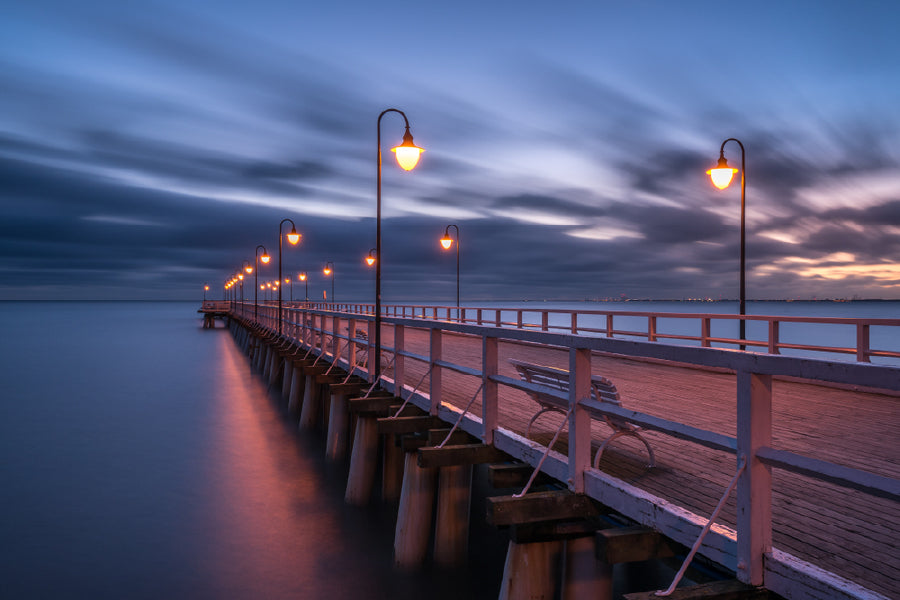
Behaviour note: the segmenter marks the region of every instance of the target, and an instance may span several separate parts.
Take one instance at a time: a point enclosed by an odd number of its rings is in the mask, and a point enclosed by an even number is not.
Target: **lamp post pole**
[[[334,278],[335,280],[334,263],[330,261],[325,263],[326,264],[323,270],[324,274],[331,276],[332,288],[332,292],[331,301],[333,305],[335,303]]]
[[[305,283],[305,302],[309,302],[308,293],[308,278],[306,273],[304,272],[303,272],[298,275],[299,279]]]
[[[264,264],[268,263],[270,258],[267,251],[263,245],[257,245],[255,252],[255,263],[254,278],[255,276],[254,285],[254,320],[258,322],[258,290],[259,286],[258,281],[259,263],[260,259],[259,250],[262,249],[263,251],[262,259]]]
[[[722,142],[720,149],[720,156],[716,167],[708,171],[715,186],[722,190],[728,187],[734,174],[737,170],[728,166],[724,154],[724,148],[727,142],[732,141],[736,142],[741,150],[741,200],[740,223],[740,271],[739,294],[739,313],[741,317],[739,321],[739,337],[742,342],[746,339],[745,334],[745,321],[744,317],[746,313],[745,274],[745,264],[746,254],[745,250],[746,236],[746,221],[745,217],[746,211],[746,183],[745,150],[743,145],[737,138],[729,138]],[[742,343],[739,349],[744,350],[747,346]]]
[[[378,381],[381,373],[381,283],[382,248],[381,237],[381,193],[382,171],[381,129],[381,121],[386,113],[395,112],[403,117],[406,128],[402,143],[398,146],[392,148],[402,168],[408,171],[415,167],[422,149],[415,145],[410,131],[409,122],[404,112],[394,108],[388,108],[380,113],[377,120],[377,172],[376,185],[377,189],[376,198],[376,250],[375,315],[375,334],[374,381]]]
[[[459,259],[460,255],[460,234],[459,227],[455,224],[450,224],[445,229],[444,237],[440,240],[441,244],[444,249],[449,249],[453,243],[453,241],[449,234],[450,227],[455,228],[456,232],[456,292],[456,305],[459,310],[460,304],[460,263]]]
[[[292,245],[296,245],[299,241],[301,236],[296,230],[294,222],[290,219],[286,218],[279,223],[279,230],[278,234],[279,242],[278,269],[278,275],[279,285],[282,280],[282,253],[283,239],[282,228],[285,223],[290,222],[292,226],[291,232],[287,234],[288,240]],[[280,335],[282,331],[282,297],[281,284],[278,287],[278,331]]]

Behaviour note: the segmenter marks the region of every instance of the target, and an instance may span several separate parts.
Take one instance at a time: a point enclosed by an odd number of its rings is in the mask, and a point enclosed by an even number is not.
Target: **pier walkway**
[[[685,546],[692,546],[733,478],[738,482],[699,548],[699,554],[735,574],[740,581],[764,587],[786,598],[900,598],[900,410],[900,367],[843,363],[707,348],[696,348],[399,317],[386,317],[383,322],[383,387],[526,463],[538,465],[564,417],[551,413],[536,421],[530,441],[524,434],[537,407],[508,359],[568,369],[575,389],[582,389],[587,377],[601,375],[616,383],[623,407],[612,409],[572,393],[573,413],[560,436],[542,464],[542,471],[581,493]],[[359,357],[374,354],[372,316],[325,311],[288,309],[282,326],[283,334],[315,348],[362,377],[372,378]],[[629,436],[617,438],[605,451],[596,470],[590,463],[600,442],[611,434],[608,427],[582,410],[582,406],[640,424],[656,456],[656,466],[648,470],[645,446]],[[260,306],[257,320],[275,331],[275,309]],[[735,476],[742,459],[749,465]]]

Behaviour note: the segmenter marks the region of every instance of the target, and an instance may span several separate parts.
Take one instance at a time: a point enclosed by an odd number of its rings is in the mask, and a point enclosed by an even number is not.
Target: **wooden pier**
[[[273,384],[280,385],[287,406],[298,414],[301,427],[329,421],[328,457],[341,460],[352,447],[348,502],[365,504],[371,493],[371,477],[378,436],[455,427],[473,443],[441,448],[442,435],[410,438],[411,452],[384,456],[384,497],[398,498],[419,521],[432,513],[411,508],[429,505],[437,492],[439,511],[451,494],[464,494],[472,463],[497,461],[498,456],[541,467],[542,477],[557,480],[573,498],[589,498],[589,507],[615,512],[682,549],[694,545],[732,480],[738,483],[698,547],[698,554],[735,576],[746,595],[764,589],[787,598],[900,598],[900,447],[897,443],[900,368],[802,359],[705,348],[692,348],[406,318],[385,318],[383,332],[383,380],[370,386],[373,324],[370,316],[315,310],[286,309],[280,338],[275,332],[273,307],[259,307],[259,323],[232,312],[232,332]],[[524,435],[538,407],[508,359],[568,370],[574,391],[565,397],[573,409],[564,429],[562,415],[549,413],[535,422],[530,440]],[[577,563],[579,545],[588,544],[591,594],[606,588],[599,532],[592,531],[591,516],[548,518],[544,538],[568,541],[569,565]],[[598,417],[599,412],[643,426],[657,464],[648,470],[646,447],[628,435],[612,441],[595,468],[590,464],[600,443],[612,433]],[[406,566],[422,559],[422,541],[400,532],[428,527],[399,515],[397,551]],[[585,386],[592,376],[605,376],[617,386],[623,406],[611,409],[589,399]],[[537,547],[532,526],[517,552],[535,551],[527,560],[554,560],[560,545]],[[528,592],[510,582],[500,597],[520,597]],[[584,574],[567,582],[527,584],[570,589]],[[393,418],[399,401],[418,414]],[[512,545],[506,568],[520,559]],[[435,492],[437,470],[441,470],[441,491]],[[460,561],[458,550],[441,560]],[[574,500],[554,498],[572,510]],[[405,472],[402,499],[398,476]],[[442,547],[453,546],[444,531]],[[390,393],[377,397],[373,387]]]

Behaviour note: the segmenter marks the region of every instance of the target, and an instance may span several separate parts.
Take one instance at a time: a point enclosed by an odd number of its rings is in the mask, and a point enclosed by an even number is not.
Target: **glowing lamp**
[[[249,274],[253,272],[253,267],[249,265],[248,265],[245,267],[245,271]]]
[[[365,259],[366,262],[368,266],[373,266],[375,262],[375,257],[371,255],[368,255]]]
[[[719,189],[724,189],[729,186],[735,173],[739,170],[728,166],[727,161],[723,155],[721,155],[717,162],[717,166],[707,171],[707,173],[710,177],[713,184]]]
[[[446,236],[442,238],[441,237],[440,242],[441,246],[446,250],[446,249],[450,249],[452,247],[453,241],[449,236]]]
[[[262,254],[264,255],[260,256],[260,260],[265,264],[268,264],[270,260],[271,257],[267,254]]]
[[[306,273],[300,273],[298,276],[300,281],[304,281],[308,278],[307,277]]]
[[[290,284],[291,280],[289,278],[285,278],[284,281],[285,284]]]
[[[415,168],[424,149],[415,145],[413,138],[407,125],[402,143],[390,150],[395,153],[398,163],[404,170],[409,171]]]
[[[204,291],[208,291],[209,290],[209,286],[207,285],[204,286]]]
[[[292,245],[296,245],[299,241],[302,236],[296,230],[293,226],[291,232],[286,236],[288,240]]]
[[[331,268],[327,267],[326,266],[323,270],[323,271],[325,275],[330,275],[332,271]]]
[[[238,278],[241,282],[242,280],[243,282],[244,276],[243,274],[239,274],[238,277]]]

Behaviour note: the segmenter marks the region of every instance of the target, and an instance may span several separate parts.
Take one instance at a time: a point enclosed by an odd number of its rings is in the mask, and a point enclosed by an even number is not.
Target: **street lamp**
[[[460,234],[458,226],[454,224],[450,224],[445,228],[445,232],[443,237],[440,241],[441,246],[446,250],[449,250],[452,246],[454,240],[450,237],[449,230],[451,226],[456,229],[456,247],[457,285],[456,304],[458,309],[460,306],[460,289],[459,248]]]
[[[746,203],[745,196],[745,150],[743,144],[735,138],[728,138],[721,145],[719,158],[716,166],[707,171],[714,185],[719,189],[724,189],[728,187],[738,169],[728,166],[724,153],[725,144],[730,141],[735,141],[741,148],[741,205],[740,228],[740,273],[739,296],[739,313],[742,317],[739,322],[739,340],[745,340],[745,304],[745,210]],[[743,350],[747,347],[742,343],[739,348]]]
[[[208,284],[204,284],[204,291],[203,300],[205,303],[206,299],[206,293],[209,289],[209,285]]]
[[[296,231],[296,227],[294,223],[291,219],[287,218],[281,221],[279,225],[279,240],[278,271],[279,283],[282,278],[282,248],[283,244],[282,227],[286,222],[290,222],[292,226],[292,231],[286,235],[290,244],[295,245],[299,242],[301,235]],[[279,285],[278,292],[278,327],[279,335],[282,331],[282,295],[281,288]]]
[[[327,276],[331,275],[332,287],[332,291],[331,302],[333,303],[335,302],[334,285],[334,277],[335,279],[334,270],[334,263],[329,261],[326,264],[322,272]]]
[[[305,282],[305,301],[307,302],[309,301],[308,294],[308,278],[306,272],[303,272],[298,275],[298,279],[301,281]]]
[[[267,264],[269,262],[270,258],[264,246],[258,245],[255,251],[256,266],[254,272],[255,281],[254,302],[254,320],[258,321],[258,288],[260,287],[258,281],[259,261],[262,260],[263,264]],[[264,250],[262,256],[258,255],[260,249]]]
[[[376,260],[375,254],[376,250],[375,248],[371,248],[369,252],[368,256],[366,256],[365,261],[367,265],[371,267],[375,264]]]
[[[397,109],[389,108],[380,113],[377,120],[377,184],[376,207],[376,255],[375,326],[375,381],[379,381],[381,368],[380,362],[381,354],[381,259],[381,189],[382,167],[381,132],[381,121],[384,115],[390,112],[396,112],[403,117],[406,129],[404,134],[402,143],[392,149],[402,169],[408,171],[414,168],[418,162],[422,149],[414,144],[406,114]]]

